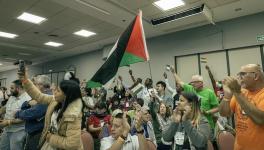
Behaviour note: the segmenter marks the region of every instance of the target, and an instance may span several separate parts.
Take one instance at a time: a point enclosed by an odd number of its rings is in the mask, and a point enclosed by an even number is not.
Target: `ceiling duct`
[[[211,23],[214,24],[212,14],[208,7],[206,5],[202,4],[202,5],[191,8],[174,14],[167,16],[151,20],[152,25],[157,26],[161,29],[167,31],[171,29],[175,29],[176,30],[178,26],[179,29],[185,26],[186,28],[190,28],[187,26],[191,26],[194,27],[197,23],[197,26],[201,26],[201,22],[203,25]]]

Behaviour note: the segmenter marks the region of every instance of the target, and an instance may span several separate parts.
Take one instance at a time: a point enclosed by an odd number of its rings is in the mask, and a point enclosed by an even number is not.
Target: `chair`
[[[147,140],[147,142],[149,150],[157,150],[156,145],[151,141]]]
[[[93,150],[94,148],[94,143],[93,138],[90,133],[86,131],[82,131],[81,133],[81,137],[83,145],[84,150]]]
[[[207,145],[207,150],[214,150],[213,144],[212,144],[210,140],[208,140]]]
[[[221,133],[220,131],[217,138],[217,142],[219,150],[233,150],[234,148],[235,139],[234,135],[229,132],[225,131],[221,131]]]
[[[235,139],[234,135],[230,132],[226,131],[224,127],[223,127],[219,121],[217,121],[217,125],[219,129],[218,133],[216,139],[217,137],[217,141],[218,149],[221,150],[233,150],[234,148]]]

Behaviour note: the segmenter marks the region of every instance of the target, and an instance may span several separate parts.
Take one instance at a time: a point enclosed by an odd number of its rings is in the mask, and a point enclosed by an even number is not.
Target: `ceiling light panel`
[[[6,32],[4,32],[0,31],[0,37],[11,38],[16,38],[18,35]]]
[[[57,47],[64,45],[62,43],[52,42],[54,41],[50,41],[46,43],[43,43],[48,46]]]
[[[81,30],[73,33],[76,35],[85,37],[89,37],[95,35],[96,35],[96,33],[86,30],[83,29]]]
[[[166,11],[177,7],[184,6],[185,4],[183,0],[159,0],[153,3],[153,5],[154,5],[160,9],[164,11]]]
[[[25,12],[23,13],[19,16],[18,15],[17,19],[25,21],[36,24],[40,24],[48,19],[45,18],[40,16],[37,16],[35,15]]]

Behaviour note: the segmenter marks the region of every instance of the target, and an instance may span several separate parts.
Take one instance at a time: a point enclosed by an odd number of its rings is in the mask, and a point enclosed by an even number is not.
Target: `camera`
[[[23,60],[19,60],[15,62],[14,61],[14,65],[18,65],[19,67],[18,68],[18,72],[22,74],[25,74],[25,67],[26,65],[30,65],[33,63],[30,61]]]

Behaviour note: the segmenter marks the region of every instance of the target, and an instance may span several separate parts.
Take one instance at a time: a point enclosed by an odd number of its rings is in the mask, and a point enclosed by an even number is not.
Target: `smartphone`
[[[23,60],[19,60],[15,62],[14,65],[18,65],[18,72],[21,74],[25,74],[25,61]]]
[[[171,69],[170,65],[167,64],[165,69],[168,71],[170,71],[170,67]]]

